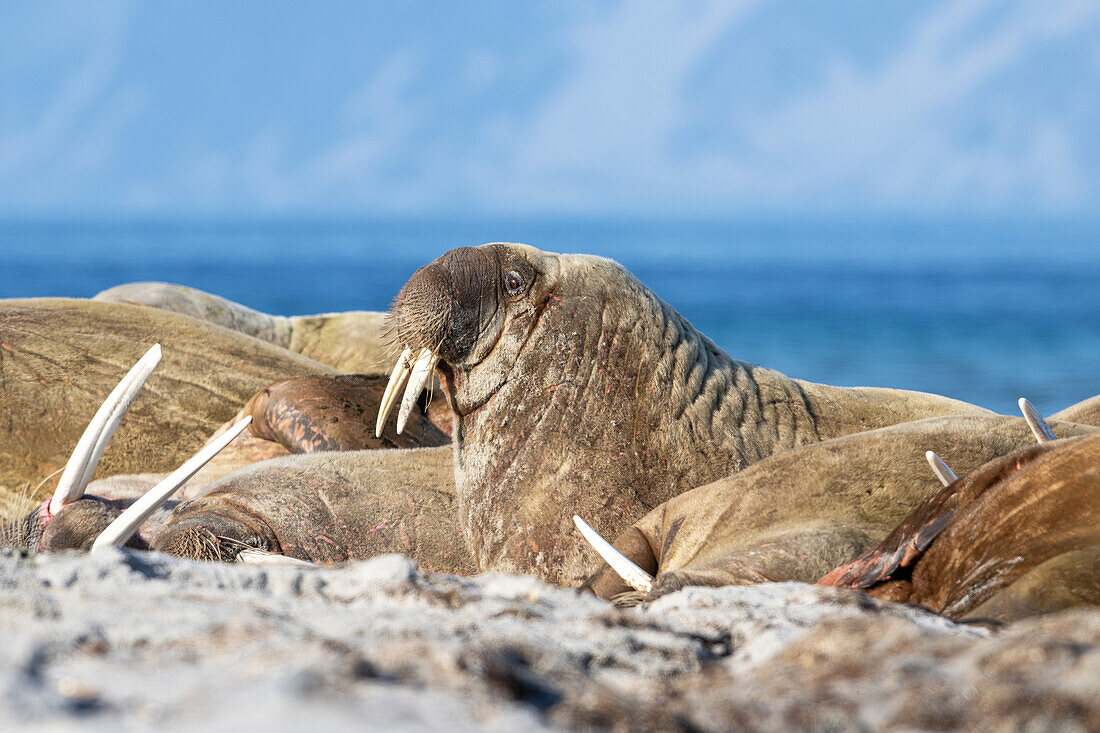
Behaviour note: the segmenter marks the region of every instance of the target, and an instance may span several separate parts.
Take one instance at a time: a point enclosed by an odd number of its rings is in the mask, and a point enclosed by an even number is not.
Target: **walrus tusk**
[[[397,360],[385,390],[380,404],[375,433],[376,439],[380,437],[389,414],[397,400],[398,396],[408,377],[411,369],[411,348],[405,348]]]
[[[956,480],[957,476],[943,460],[940,456],[933,451],[929,450],[925,454],[926,459],[933,471],[945,487]]]
[[[1049,425],[1042,416],[1030,402],[1025,398],[1021,397],[1018,402],[1020,408],[1026,421],[1039,444],[1045,443],[1057,440],[1057,436],[1053,432]]]
[[[159,344],[154,344],[128,372],[108,396],[93,417],[78,442],[66,465],[49,505],[49,511],[55,515],[66,505],[81,498],[108,443],[135,398],[159,362],[162,352]]]
[[[578,516],[574,515],[574,522],[580,532],[596,551],[623,579],[627,583],[637,591],[650,592],[653,587],[653,577],[623,555]]]
[[[412,369],[411,375],[403,396],[401,406],[397,417],[396,432],[401,434],[417,400],[430,379],[438,360],[429,349],[422,349],[415,364]]]
[[[92,550],[112,546],[121,546],[130,538],[145,519],[167,500],[179,488],[244,430],[253,419],[249,416],[236,423],[224,433],[207,445],[163,480],[158,483],[118,516],[93,542]]]
[[[236,562],[253,565],[304,567],[315,568],[319,566],[314,563],[280,554],[266,552],[255,549],[244,549],[236,555]]]

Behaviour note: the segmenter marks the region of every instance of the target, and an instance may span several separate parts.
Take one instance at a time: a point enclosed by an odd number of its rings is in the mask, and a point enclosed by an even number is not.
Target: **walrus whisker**
[[[315,568],[319,566],[314,563],[280,554],[267,552],[253,548],[240,550],[236,557],[236,561],[240,563],[254,565],[304,567]]]
[[[241,433],[252,422],[252,417],[248,416],[238,422],[203,448],[191,458],[142,496],[121,514],[97,537],[92,546],[92,550],[103,547],[123,545],[134,533],[143,521],[199,470]]]
[[[425,348],[421,351],[413,368],[403,396],[401,406],[397,417],[396,432],[401,434],[412,411],[421,393],[433,374],[438,358],[429,350]]]
[[[1057,436],[1055,435],[1047,422],[1031,403],[1026,398],[1021,397],[1018,402],[1020,408],[1026,421],[1039,444],[1045,443],[1057,440]]]
[[[930,450],[925,452],[925,456],[932,470],[940,480],[945,487],[959,478],[939,455]]]
[[[649,593],[653,587],[653,577],[616,549],[578,516],[574,515],[574,522],[580,532],[602,558],[622,577],[625,582],[638,591]]]
[[[122,379],[106,399],[95,414],[79,440],[65,467],[49,506],[49,512],[56,514],[68,503],[75,501],[81,497],[109,441],[135,398],[159,362],[161,355],[161,346],[155,343]]]
[[[412,351],[410,347],[406,347],[399,356],[388,381],[381,401],[376,422],[375,437],[380,437],[389,414],[398,398],[398,394],[408,378],[412,368],[410,362]]]

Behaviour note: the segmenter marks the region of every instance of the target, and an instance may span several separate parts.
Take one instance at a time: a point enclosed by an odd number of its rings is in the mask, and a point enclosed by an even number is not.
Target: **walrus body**
[[[138,282],[113,287],[94,296],[95,301],[122,303],[150,307],[192,317],[252,336],[306,356],[343,372],[376,375],[385,375],[393,355],[385,340],[384,312],[362,311],[287,317],[267,314],[218,296],[191,287],[157,282]]]
[[[97,476],[169,471],[198,449],[211,434],[237,412],[253,393],[276,380],[297,376],[333,374],[331,367],[246,335],[178,314],[123,304],[61,299],[0,301],[0,425],[0,487],[33,486],[63,465],[90,417],[129,366],[155,342],[163,344],[164,360],[141,394],[104,455]]]
[[[1100,426],[1100,394],[1070,406],[1052,415],[1050,419],[1069,422],[1074,422],[1087,425]]]
[[[590,518],[600,531],[616,534],[645,513],[681,492],[709,483],[785,449],[900,422],[947,414],[992,414],[968,404],[938,396],[896,390],[832,387],[802,381],[730,358],[618,264],[598,257],[546,253],[524,245],[494,244],[451,251],[416,272],[399,294],[392,313],[401,347],[436,363],[454,414],[455,466],[459,510],[480,570],[528,571],[560,584],[576,584],[594,569],[594,556],[577,541],[570,522],[574,513]]]
[[[952,618],[989,618],[1009,620],[1084,604],[1100,605],[1100,433],[1029,447],[987,464],[948,485],[913,510],[884,540],[854,561],[825,575],[822,584],[858,587],[879,598],[922,605]]]
[[[636,602],[691,585],[715,586],[778,581],[814,582],[830,569],[859,555],[892,530],[911,510],[942,487],[923,458],[926,450],[934,450],[959,471],[969,471],[1035,441],[1023,418],[969,416],[932,418],[842,437],[777,454],[741,472],[677,496],[646,515],[614,540],[614,546],[642,569],[656,577],[650,594],[626,596],[626,602]],[[606,565],[587,584],[599,597],[612,598],[631,589]],[[1094,430],[1086,426],[1055,422],[1052,427],[1062,435],[1079,435]]]
[[[403,450],[312,453],[276,459],[242,469],[209,486],[203,496],[180,505],[151,540],[153,549],[199,559],[233,559],[241,549],[254,548],[314,562],[337,562],[396,552],[412,556],[427,570],[467,574],[476,572],[454,506],[453,458],[449,447]]]

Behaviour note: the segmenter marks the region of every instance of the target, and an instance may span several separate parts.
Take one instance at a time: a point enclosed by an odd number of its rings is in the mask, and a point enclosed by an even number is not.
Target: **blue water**
[[[1004,412],[1015,412],[1015,399],[1024,394],[1048,413],[1100,392],[1100,225],[1085,223],[787,223],[554,221],[520,220],[432,222],[430,221],[322,222],[91,223],[0,222],[0,297],[59,296],[88,297],[112,285],[135,280],[161,280],[196,286],[268,312],[286,314],[385,308],[414,269],[451,247],[497,240],[523,241],[547,250],[596,253],[617,259],[735,357],[776,368],[792,376],[841,385],[897,386],[946,394]]]

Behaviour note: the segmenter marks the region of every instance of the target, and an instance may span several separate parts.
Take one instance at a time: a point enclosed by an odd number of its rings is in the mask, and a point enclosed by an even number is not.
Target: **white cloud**
[[[418,59],[412,53],[402,53],[390,59],[365,83],[348,95],[343,105],[342,117],[346,133],[305,166],[304,180],[309,187],[316,189],[359,183],[370,179],[380,164],[400,151],[411,154],[407,143],[418,126],[416,109],[410,99],[409,88],[422,68]]]
[[[593,202],[593,189],[614,199],[616,186],[660,185],[674,163],[667,153],[671,138],[682,120],[684,82],[710,47],[754,6],[755,2],[716,1],[687,4],[659,2],[623,3],[613,12],[577,29],[572,39],[572,64],[565,83],[540,105],[532,120],[514,132],[514,155],[503,174],[514,179],[513,185],[498,186],[485,194],[490,198],[522,189],[522,195],[582,207]]]
[[[764,111],[748,112],[728,101],[727,123],[715,147],[692,157],[674,151],[673,144],[692,105],[685,87],[716,46],[755,33],[749,3],[683,5],[629,3],[576,32],[574,65],[561,87],[543,102],[529,123],[511,126],[512,151],[483,192],[485,199],[503,207],[690,212],[717,212],[750,209],[807,209],[863,206],[920,209],[1011,208],[1022,199],[1037,209],[1063,209],[1084,205],[1089,180],[1076,163],[1074,134],[1081,131],[1019,103],[1006,109],[1011,125],[990,116],[992,130],[985,141],[961,134],[968,115],[983,116],[973,100],[1049,44],[1096,29],[1100,6],[1086,0],[1033,0],[1006,7],[991,0],[959,0],[934,8],[903,33],[891,54],[870,66],[851,63],[841,48],[819,86]],[[509,184],[500,186],[501,170]]]
[[[1037,167],[1034,145],[1051,138],[1034,128],[1023,142],[1016,136],[992,135],[987,144],[955,141],[953,111],[965,107],[969,97],[1003,73],[1008,73],[1037,45],[1076,32],[1096,19],[1098,9],[1089,2],[1025,3],[987,32],[979,26],[990,3],[966,0],[952,4],[919,25],[893,57],[871,72],[837,71],[824,85],[774,112],[749,121],[742,130],[751,143],[750,165],[755,169],[757,185],[779,197],[808,194],[842,183],[847,186],[864,184],[866,196],[886,204],[927,199],[946,205],[952,197],[980,199],[995,194],[1008,179],[1016,190],[1001,192],[1019,194],[1022,187],[1045,196],[1049,191],[1061,204],[1082,194],[1068,189],[1082,180],[1063,154],[1058,165],[1065,176],[1056,194],[1042,166]],[[1063,151],[1070,144],[1063,130],[1058,148]],[[874,182],[882,175],[886,184],[879,189]]]
[[[90,27],[80,25],[77,19],[61,17],[57,21],[78,28],[89,50],[63,79],[40,112],[25,110],[14,126],[0,131],[0,175],[10,179],[36,179],[42,167],[65,169],[71,160],[85,165],[92,161],[106,161],[107,151],[95,145],[106,145],[117,139],[118,128],[133,118],[136,98],[132,90],[113,93],[112,86],[117,79],[131,8],[129,3],[114,3],[101,8]]]

